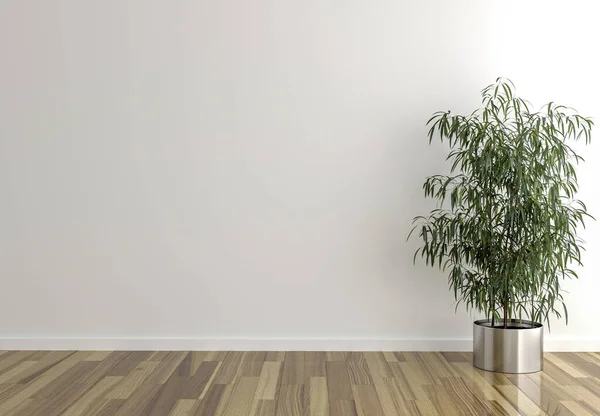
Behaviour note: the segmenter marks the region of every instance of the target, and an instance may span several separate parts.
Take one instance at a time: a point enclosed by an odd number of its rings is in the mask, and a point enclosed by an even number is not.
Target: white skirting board
[[[189,350],[288,351],[472,351],[472,340],[467,338],[463,339],[274,339],[253,339],[231,338],[210,339],[206,338],[9,338],[0,338],[0,350],[184,350]],[[600,338],[548,338],[544,341],[546,352],[600,351]]]

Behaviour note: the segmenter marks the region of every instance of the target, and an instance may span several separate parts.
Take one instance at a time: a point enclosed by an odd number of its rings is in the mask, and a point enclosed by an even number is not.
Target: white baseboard
[[[291,351],[472,351],[472,340],[468,338],[458,339],[336,339],[259,339],[225,338],[217,339],[195,338],[0,338],[0,350],[184,350],[210,350]],[[549,352],[568,351],[600,351],[600,338],[552,338],[548,337],[545,341],[545,350]]]

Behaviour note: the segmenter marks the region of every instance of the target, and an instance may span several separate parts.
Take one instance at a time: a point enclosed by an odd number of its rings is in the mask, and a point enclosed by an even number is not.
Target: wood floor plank
[[[471,352],[461,352],[461,353],[469,363],[473,363],[473,353]]]
[[[79,382],[86,384],[95,384],[105,376],[118,377],[123,377],[121,376],[111,376],[110,373],[125,359],[129,356],[130,352],[116,351],[108,355],[104,360],[100,361],[96,367],[81,378]],[[122,371],[116,371],[122,373]]]
[[[259,377],[262,369],[263,364],[265,361],[266,352],[259,352],[253,351],[247,353],[242,363],[242,366],[240,372],[240,377]]]
[[[506,408],[504,407],[498,402],[494,400],[490,400],[489,403],[490,408],[491,407],[492,411],[491,415],[505,416],[509,416],[513,415],[520,416],[512,406],[509,407],[510,411]]]
[[[400,362],[390,363],[390,367],[394,375],[395,376],[391,379],[394,383],[395,389],[402,399],[406,401],[409,400],[416,400],[417,398],[412,388],[410,383],[403,372]]]
[[[330,400],[330,416],[357,416],[356,406],[354,400]]]
[[[195,412],[195,416],[213,416],[217,414],[217,411],[221,402],[226,396],[226,391],[229,386],[222,384],[217,384],[213,383],[209,388],[206,394],[202,400],[200,400],[200,403]]]
[[[555,354],[551,353],[547,353],[543,356],[562,370],[569,375],[576,378],[582,378],[591,377],[588,374],[577,369],[577,366],[563,360]]]
[[[346,361],[347,357],[349,353],[344,351],[326,351],[325,354],[326,361]]]
[[[143,361],[144,361],[152,355],[152,352],[148,351],[132,351],[128,352],[125,352],[125,357],[116,364],[107,374],[109,376],[126,376]]]
[[[108,399],[128,399],[132,394],[155,369],[158,365],[156,362],[148,361],[141,362],[112,389],[106,396]]]
[[[421,412],[417,404],[417,400],[413,393],[411,388],[397,377],[390,379],[383,379],[388,391],[390,392],[394,405],[397,410],[398,414],[409,415],[419,415]]]
[[[406,357],[405,357],[403,352],[394,352],[394,354],[396,357],[396,361],[400,362],[404,362],[406,361]]]
[[[223,351],[209,351],[205,356],[204,361],[224,361],[231,352]]]
[[[192,416],[198,404],[198,400],[179,399],[176,404],[169,414],[169,416]]]
[[[56,363],[76,353],[82,354],[83,353],[87,353],[86,357],[87,356],[91,355],[91,351],[75,351],[64,350],[60,351],[47,351],[43,352],[42,356],[39,360],[41,361],[52,362]]]
[[[244,357],[245,352],[241,352],[230,352],[226,355],[225,359],[218,372],[214,381],[217,384],[228,384],[232,383],[239,374]]]
[[[457,362],[467,362],[467,360],[463,354],[456,352],[441,352],[442,355],[446,361],[450,363]]]
[[[78,380],[99,364],[93,361],[78,361],[73,367],[54,379],[52,383],[47,384],[32,395],[33,402],[28,408],[23,411],[23,415],[32,416],[52,416],[60,414],[74,402],[93,386],[78,383]]]
[[[109,399],[119,403],[119,408],[114,414],[114,416],[146,416],[147,409],[151,407],[152,403],[156,400],[157,396],[163,385],[153,384],[139,384],[132,394],[126,399]],[[156,365],[156,362],[151,364]]]
[[[553,355],[562,360],[569,363],[576,362],[587,362],[592,359],[586,353],[566,352],[554,352]],[[549,353],[545,353],[544,356],[546,359]]]
[[[74,402],[88,390],[90,387],[83,384],[74,383],[57,390],[54,396],[39,398],[32,398],[32,404],[22,411],[16,414],[19,416],[56,416],[60,414],[68,407],[70,403]]]
[[[62,416],[76,416],[85,415],[91,413],[97,404],[105,397],[106,393],[112,389],[118,383],[122,380],[123,376],[115,376],[111,377],[106,377],[102,379],[92,387],[69,407]]]
[[[371,385],[353,385],[352,387],[355,404],[358,416],[385,416],[382,408],[375,388]]]
[[[403,400],[395,396],[393,391],[396,387],[393,382],[394,378],[383,378],[379,376],[373,376],[372,378],[375,390],[378,396],[382,410],[385,416],[394,416],[400,414],[405,414],[410,415],[410,412],[403,412],[404,405]]]
[[[457,405],[454,400],[454,399],[444,387],[440,384],[432,384],[423,386],[423,388],[429,400],[439,414],[447,416],[460,416],[464,414]]]
[[[452,362],[451,364],[456,371],[465,382],[470,383],[474,389],[478,389],[479,393],[487,400],[494,400],[498,397],[502,397],[498,391],[491,386],[487,381],[470,363],[457,361],[459,362]]]
[[[14,384],[27,384],[38,377],[56,364],[56,363],[45,362],[43,361],[33,362],[35,364],[22,371],[18,374],[14,375],[11,379],[7,380],[7,383]]]
[[[419,363],[410,361],[405,362],[400,362],[396,365],[400,370],[409,384],[412,391],[416,399],[429,400],[427,395],[424,390],[424,386],[434,384],[434,381],[430,380],[422,368]]]
[[[294,385],[303,384],[304,379],[305,352],[288,352],[285,357],[281,380],[281,385],[289,384]]]
[[[22,361],[17,364],[4,372],[0,376],[0,384],[3,384],[25,372],[28,369],[37,364],[37,362],[33,361]]]
[[[265,357],[265,361],[274,361],[283,362],[285,358],[286,352],[284,351],[268,351]]]
[[[120,408],[125,404],[125,400],[108,399],[104,399],[100,404],[99,408],[94,412],[89,414],[89,416],[114,416],[119,413]]]
[[[456,371],[461,377],[479,397],[481,397],[490,402],[490,404],[499,414],[513,416],[519,416],[515,408],[491,385],[487,381],[472,365],[471,363],[465,362],[453,362],[451,364]],[[539,387],[536,387],[536,391],[540,391]]]
[[[17,365],[23,361],[26,361],[28,357],[32,356],[36,352],[32,351],[15,351],[11,354],[7,354],[0,358],[0,374],[7,370],[10,370],[12,367]]]
[[[417,362],[421,364],[426,371],[437,383],[441,383],[441,378],[452,377],[459,377],[456,373],[439,352],[419,352],[415,353]]]
[[[113,352],[114,351],[107,350],[105,351],[93,351],[89,356],[84,359],[84,361],[102,361],[110,356]]]
[[[29,361],[41,361],[45,359],[48,356],[53,353],[53,351],[47,350],[41,350],[39,351],[33,351],[35,352],[26,359]]]
[[[559,416],[563,416],[567,414],[562,410],[565,409],[569,412],[568,415],[579,416],[596,416],[592,413],[591,413],[586,409],[578,402],[574,401],[564,401],[560,402],[563,407],[558,415]]]
[[[542,391],[547,393],[553,396],[558,400],[576,400],[573,395],[568,392],[565,388],[547,374],[543,372],[533,373],[524,375],[532,380],[539,386]],[[521,378],[523,375],[520,375],[517,377]]]
[[[12,384],[0,384],[0,402],[2,401],[3,397],[2,398],[3,393],[12,388],[16,386]]]
[[[325,352],[305,352],[305,361],[304,374],[305,380],[314,377],[326,377],[326,366],[325,368],[326,357]]]
[[[224,416],[243,416],[247,415],[252,406],[254,399],[256,389],[258,382],[258,378],[254,377],[240,377],[234,385],[222,414]]]
[[[244,359],[244,362],[260,362],[261,364],[266,361],[267,352],[265,351],[248,351]]]
[[[164,384],[173,374],[188,354],[185,352],[169,352],[160,360],[155,360],[153,356],[148,361],[158,362],[158,364],[154,371],[142,382],[145,384]]]
[[[178,376],[185,377],[189,377],[193,374],[192,361],[192,356],[191,352],[188,352],[177,368],[175,372]]]
[[[393,374],[391,370],[387,361],[381,352],[364,352],[363,354],[367,362],[368,367],[370,371],[371,375],[382,377],[393,377]]]
[[[577,400],[574,396],[561,388],[556,389],[555,385],[556,383],[550,380],[545,380],[544,382],[536,383],[530,375],[520,374],[509,375],[508,377],[514,385],[530,399],[541,409],[550,414],[556,412],[561,408],[559,401],[564,401]]]
[[[263,363],[256,361],[243,361],[240,371],[240,377],[259,377],[262,370]]]
[[[167,357],[174,353],[174,351],[155,351],[145,360],[148,361],[156,361],[160,362],[164,361]],[[187,352],[183,351],[184,355],[187,355]]]
[[[274,361],[264,361],[256,391],[256,400],[275,400],[281,371],[282,363]]]
[[[1,416],[17,416],[21,414],[27,414],[29,408],[34,404],[34,400],[32,399],[26,399],[14,408],[6,413],[2,413],[4,414]]]
[[[396,362],[398,361],[396,356],[394,352],[385,351],[381,353],[383,354],[383,355],[387,362]]]
[[[180,398],[185,399],[199,399],[213,377],[218,370],[219,366],[223,364],[219,362],[213,361],[205,361],[200,366],[192,378],[191,376],[182,390]]]
[[[544,359],[543,367],[544,373],[548,375],[558,383],[562,385],[578,385],[579,383],[576,379],[557,366],[553,363],[546,359]],[[575,366],[581,363],[574,363]]]
[[[572,365],[582,372],[583,372],[583,376],[588,377],[593,377],[600,380],[600,365],[592,362],[576,362]]]
[[[4,414],[16,407],[23,401],[29,398],[48,385],[88,356],[91,353],[85,352],[77,352],[70,355],[66,358],[43,373],[27,384],[24,388],[0,403],[0,414]]]
[[[544,413],[526,394],[519,390],[516,386],[512,385],[496,385],[495,388],[518,410],[519,414],[526,416],[536,416]]]
[[[370,374],[368,365],[364,355],[362,352],[351,352],[348,357],[346,363],[348,370],[350,378],[351,384],[356,385],[372,385],[373,381]]]
[[[200,395],[199,400],[202,400],[205,396],[207,394],[208,390],[212,384],[213,384],[220,367],[222,364],[222,362],[218,362],[216,368],[208,382],[205,387],[203,391]]]
[[[560,407],[556,415],[550,413],[550,415],[555,416],[595,416],[595,415],[587,411],[582,405],[576,402],[563,401],[565,402],[560,402]]]
[[[225,388],[222,393],[221,399],[218,405],[214,414],[214,416],[223,416],[225,410],[227,406],[229,398],[230,397],[234,386],[232,382],[232,384],[225,385]]]
[[[565,386],[565,389],[570,393],[574,395],[578,400],[582,401],[600,415],[600,397],[596,395],[591,391],[587,388],[583,386]]]
[[[444,377],[441,380],[444,387],[463,414],[483,415],[492,413],[493,409],[485,399],[477,394],[459,377]]]
[[[191,372],[192,377],[205,359],[208,353],[208,351],[192,351],[191,354],[191,365],[192,363]]]
[[[51,398],[58,394],[63,390],[73,384],[84,384],[82,383],[78,383],[81,378],[85,377],[88,372],[92,371],[99,363],[92,361],[80,361],[72,366],[72,367],[59,376],[55,378],[53,382],[45,386],[33,395],[32,398],[36,400],[46,400]]]
[[[0,385],[0,405],[7,401],[14,396],[18,394],[23,390],[29,386],[21,384],[6,384],[4,385]]]
[[[581,384],[582,385],[586,387],[595,394],[599,396],[600,396],[600,379],[594,378],[582,378],[584,379],[579,379],[579,380]]]
[[[420,415],[425,416],[441,416],[445,415],[445,413],[441,413],[443,414],[438,413],[433,404],[433,403],[428,400],[420,399],[415,401],[415,404],[418,410]]]
[[[186,388],[189,378],[173,374],[166,383],[162,384],[154,400],[146,406],[143,413],[144,415],[153,416],[162,416],[170,414],[180,397],[182,391]]]
[[[251,416],[276,416],[276,404],[277,404],[275,400],[259,400],[255,409]]]
[[[326,364],[326,373],[328,389],[328,393],[330,401],[345,400],[353,400],[353,395],[349,376],[346,363],[341,361],[328,361]]]
[[[309,380],[309,416],[329,416],[329,403],[327,381],[326,377],[311,377]]]
[[[302,416],[304,408],[304,395],[303,391],[304,385],[291,385],[282,385],[278,397],[276,415],[279,416]]]

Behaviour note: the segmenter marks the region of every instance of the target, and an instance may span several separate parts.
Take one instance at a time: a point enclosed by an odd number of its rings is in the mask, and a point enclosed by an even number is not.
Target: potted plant
[[[582,158],[567,142],[584,138],[586,145],[590,141],[593,122],[567,107],[550,103],[537,112],[531,111],[529,103],[514,94],[514,85],[508,80],[500,79],[482,91],[482,107],[469,115],[451,115],[450,111],[435,113],[429,121],[429,142],[438,137],[449,145],[450,174],[427,177],[423,186],[425,196],[437,199],[438,205],[427,216],[415,217],[413,232],[418,232],[421,242],[413,258],[422,257],[427,265],[437,266],[448,272],[448,282],[457,302],[481,314],[486,318],[474,322],[473,362],[476,367],[490,371],[521,373],[541,371],[543,362],[543,324],[548,324],[551,314],[569,320],[561,291],[562,279],[578,277],[571,265],[581,265],[582,240],[577,237],[576,230],[589,215],[585,205],[575,198],[578,188],[575,166]]]

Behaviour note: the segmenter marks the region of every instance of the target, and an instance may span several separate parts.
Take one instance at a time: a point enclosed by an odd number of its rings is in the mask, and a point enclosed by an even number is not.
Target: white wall
[[[445,153],[443,146],[427,147],[425,122],[435,110],[471,111],[479,102],[479,90],[500,75],[511,78],[525,97],[540,105],[551,99],[574,106],[582,113],[600,119],[599,5],[574,1],[242,0],[111,0],[92,2],[69,0],[5,0],[0,5],[0,347],[134,347],[293,348],[468,348],[472,318],[461,310],[455,315],[444,275],[411,262],[417,242],[404,243],[412,218],[432,207],[421,195],[423,177],[440,171]],[[553,326],[551,348],[600,348],[600,301],[600,223],[594,223],[582,234],[589,244],[580,280],[567,285],[571,323]],[[580,170],[581,198],[600,216],[597,181],[600,152],[597,142],[582,150],[588,161]],[[119,343],[118,338],[147,338],[156,341]],[[226,338],[280,340],[239,342]],[[338,343],[305,339],[350,339]],[[103,341],[81,342],[81,338],[109,338]]]

